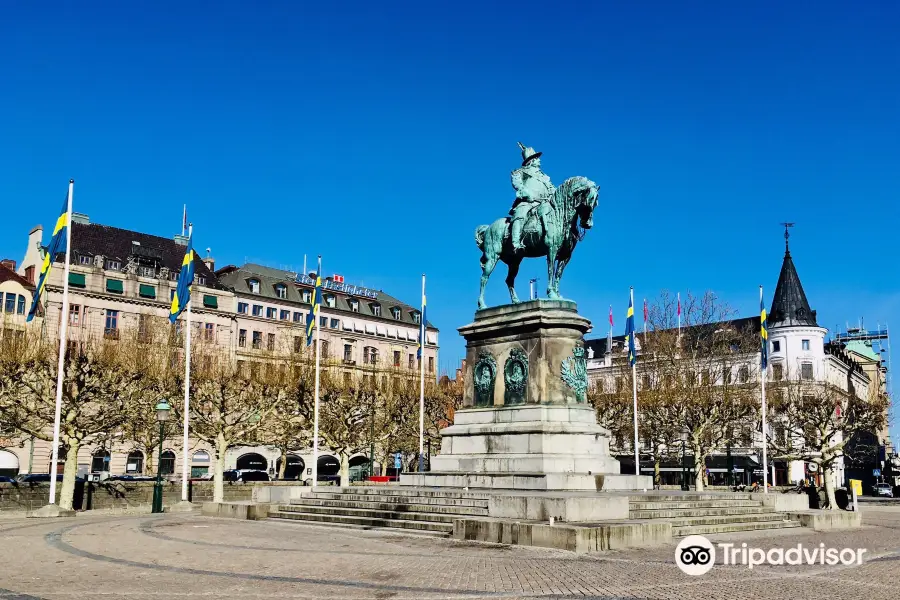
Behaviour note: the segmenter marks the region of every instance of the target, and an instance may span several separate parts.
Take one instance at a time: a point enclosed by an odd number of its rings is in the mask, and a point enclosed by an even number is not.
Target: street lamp
[[[168,420],[171,409],[170,405],[164,400],[156,405],[157,420],[159,424],[159,449],[156,481],[154,489],[152,507],[152,513],[163,513],[163,490],[162,485],[161,462],[163,447],[164,430],[165,422]]]

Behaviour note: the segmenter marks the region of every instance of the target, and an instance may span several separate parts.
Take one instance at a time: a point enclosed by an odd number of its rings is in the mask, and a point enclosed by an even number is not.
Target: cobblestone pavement
[[[661,548],[613,552],[601,555],[579,556],[561,551],[469,543],[372,531],[362,531],[276,522],[252,522],[205,518],[198,515],[80,516],[73,520],[0,520],[1,565],[0,598],[32,599],[95,598],[373,598],[650,598],[659,599],[840,598],[896,600],[900,558],[900,506],[865,507],[863,529],[820,534],[804,529],[713,536],[713,542],[735,542],[763,548],[796,546],[868,548],[864,564],[855,567],[799,566],[736,567],[718,565],[704,576],[692,577],[682,574],[674,564],[674,544]]]

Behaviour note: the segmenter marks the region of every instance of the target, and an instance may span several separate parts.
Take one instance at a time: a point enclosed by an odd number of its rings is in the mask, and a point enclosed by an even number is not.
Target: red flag
[[[609,321],[611,328],[614,324],[613,321],[613,314],[612,307],[610,304],[609,313]]]
[[[336,283],[344,283],[344,278],[342,275],[336,274],[333,277],[333,281]]]
[[[648,308],[647,301],[648,300],[644,299],[643,314],[645,324],[648,320]]]

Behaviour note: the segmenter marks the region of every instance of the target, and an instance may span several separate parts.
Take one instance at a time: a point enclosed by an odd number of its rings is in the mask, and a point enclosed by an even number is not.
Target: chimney
[[[0,260],[0,264],[1,264],[11,270],[14,271],[16,270],[16,261],[12,259],[4,259]]]
[[[77,224],[86,225],[90,225],[90,220],[88,215],[83,213],[73,212],[72,215],[72,222]]]
[[[17,273],[25,277],[30,280],[33,285],[34,283],[33,279],[36,268],[42,264],[43,260],[40,249],[42,242],[42,237],[43,229],[41,225],[37,225],[30,230],[25,254],[21,263],[19,264]],[[29,279],[29,272],[31,276]]]
[[[207,267],[211,272],[215,272],[215,259],[211,255],[211,248],[206,248],[207,256],[203,260]]]
[[[188,236],[176,234],[173,239],[174,239],[175,243],[181,246],[187,246],[188,240]]]

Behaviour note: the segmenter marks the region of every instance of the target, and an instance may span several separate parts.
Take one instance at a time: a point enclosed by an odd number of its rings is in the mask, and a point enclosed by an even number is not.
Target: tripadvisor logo
[[[732,543],[720,543],[716,545],[721,552],[721,565],[742,565],[752,570],[755,566],[803,565],[844,566],[860,565],[868,549],[839,548],[826,548],[824,543],[811,547],[805,547],[801,544],[788,548],[773,548],[766,550],[761,548],[749,547],[745,542],[738,546]],[[705,536],[693,535],[680,540],[675,552],[675,561],[680,570],[689,575],[696,576],[706,574],[715,565],[716,548]]]

